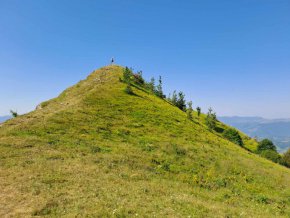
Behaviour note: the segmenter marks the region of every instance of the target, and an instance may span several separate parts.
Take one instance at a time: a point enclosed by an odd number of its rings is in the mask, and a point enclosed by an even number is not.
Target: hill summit
[[[255,141],[241,133],[244,144],[244,148],[223,138],[221,134],[209,131],[205,123],[205,115],[198,116],[193,111],[193,119],[189,120],[184,112],[165,100],[157,97],[142,87],[132,84],[132,94],[125,93],[126,85],[122,80],[124,68],[120,66],[107,66],[93,72],[84,80],[66,90],[57,98],[41,103],[35,111],[8,121],[0,126],[0,178],[1,196],[0,216],[27,217],[31,216],[106,217],[264,217],[290,217],[290,174],[289,170],[260,157],[248,151],[255,145]],[[219,123],[219,128],[228,129],[226,125]]]

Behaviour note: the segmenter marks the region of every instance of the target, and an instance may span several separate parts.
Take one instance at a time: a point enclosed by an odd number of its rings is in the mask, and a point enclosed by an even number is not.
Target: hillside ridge
[[[209,131],[205,124],[205,115],[198,116],[193,111],[193,121],[188,119],[186,113],[171,104],[166,100],[158,97],[136,84],[132,84],[133,95],[125,93],[126,85],[122,77],[124,68],[120,66],[106,66],[91,73],[86,79],[67,89],[54,99],[41,103],[37,110],[5,122],[0,128],[0,186],[2,191],[0,196],[4,203],[0,207],[0,215],[19,216],[90,216],[113,217],[147,216],[151,214],[158,217],[210,216],[221,217],[235,217],[239,216],[250,217],[287,217],[290,213],[290,174],[289,170],[260,157],[241,147],[223,138],[221,134]],[[253,148],[256,142],[241,133],[246,148]],[[226,125],[218,122],[218,128],[227,129]]]

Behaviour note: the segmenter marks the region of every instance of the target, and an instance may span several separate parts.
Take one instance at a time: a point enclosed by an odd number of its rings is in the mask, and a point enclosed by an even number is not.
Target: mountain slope
[[[129,95],[124,92],[125,84],[119,81],[124,68],[117,66],[109,66],[95,71],[85,80],[63,92],[59,97],[41,104],[36,111],[5,122],[0,128],[0,182],[2,203],[0,207],[0,216],[8,215],[13,216],[86,216],[113,217],[137,216],[178,217],[193,216],[230,217],[234,216],[255,217],[286,217],[290,215],[290,173],[288,169],[261,158],[224,139],[220,135],[209,132],[205,126],[202,118],[195,117],[193,122],[188,120],[185,113],[163,100],[137,87],[133,87],[134,95]]]

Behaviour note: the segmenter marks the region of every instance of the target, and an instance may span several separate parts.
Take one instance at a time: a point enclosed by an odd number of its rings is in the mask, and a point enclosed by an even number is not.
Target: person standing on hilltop
[[[115,64],[114,63],[114,57],[112,57],[111,60],[111,65]]]

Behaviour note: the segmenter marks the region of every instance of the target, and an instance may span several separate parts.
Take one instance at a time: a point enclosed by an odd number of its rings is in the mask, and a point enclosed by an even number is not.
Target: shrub
[[[217,117],[216,119],[216,113],[213,112],[212,108],[209,108],[206,119],[206,124],[211,132],[213,130],[216,128]]]
[[[134,93],[132,89],[130,84],[127,84],[126,89],[125,87],[125,92],[130,95],[133,95]]]
[[[150,81],[151,82],[146,83],[146,85],[147,89],[148,89],[153,93],[155,93],[156,89],[155,91],[155,80],[153,76]]]
[[[137,72],[139,73],[133,74],[134,82],[141,85],[144,85],[145,81],[142,76],[142,71]]]
[[[130,82],[133,75],[132,70],[127,67],[123,70],[123,78],[124,82],[129,83]]]
[[[178,94],[177,100],[176,102],[176,106],[183,111],[186,111],[186,106],[185,95],[184,93],[180,91]]]
[[[189,102],[188,103],[188,107],[186,113],[187,111],[187,117],[190,121],[191,120],[193,119],[192,114],[193,111],[192,106],[192,101],[191,101]]]
[[[282,162],[284,166],[285,164],[285,166],[290,168],[290,147],[285,154],[283,155]]]
[[[93,146],[92,148],[91,146],[91,153],[97,153],[101,152],[101,148],[97,146]]]
[[[184,111],[186,111],[186,104],[185,97],[184,93],[180,91],[177,95],[177,93],[178,92],[174,91],[171,98],[169,99],[168,100],[175,106]]]
[[[260,153],[265,150],[272,150],[277,152],[277,151],[276,147],[272,141],[268,139],[263,139],[265,140],[260,141],[257,148],[257,152]]]
[[[260,155],[265,158],[270,160],[276,163],[279,163],[281,161],[281,157],[277,151],[271,150],[264,150],[262,151],[261,151]]]
[[[177,106],[177,103],[178,99],[176,91],[174,89],[172,96],[171,100],[170,100],[173,105]]]
[[[196,108],[198,117],[200,116],[201,112],[201,108],[199,107]]]
[[[230,141],[238,145],[243,146],[243,142],[241,136],[240,136],[238,131],[232,128],[228,128],[230,129],[226,129],[223,133],[223,136]]]
[[[17,118],[18,114],[16,111],[10,110],[11,115],[15,118],[16,116]]]
[[[156,96],[161,97],[159,98],[164,98],[165,97],[163,93],[162,86],[162,79],[160,75],[159,78],[158,82],[159,82],[156,88],[155,92]]]

